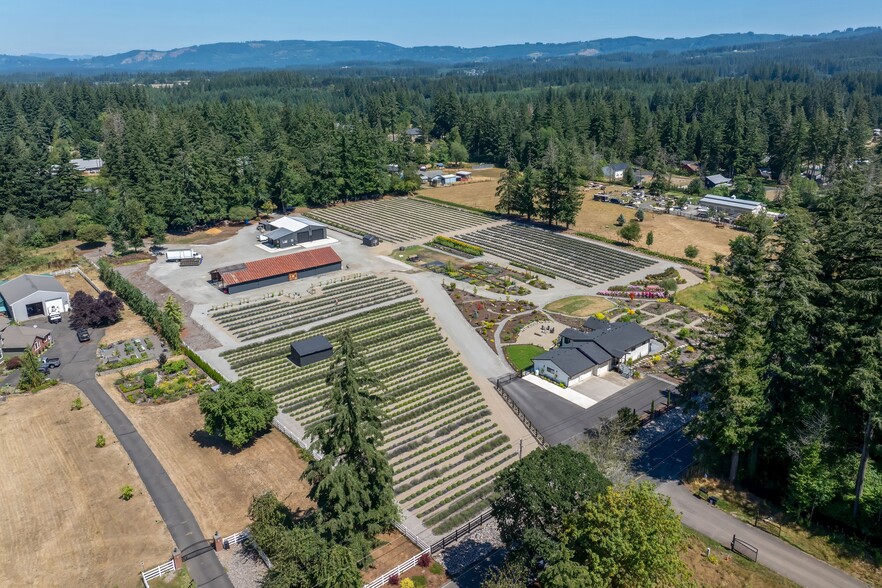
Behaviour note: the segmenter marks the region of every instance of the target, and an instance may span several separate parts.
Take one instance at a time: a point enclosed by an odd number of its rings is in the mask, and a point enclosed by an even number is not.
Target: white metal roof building
[[[17,322],[23,322],[34,316],[67,312],[70,307],[70,299],[68,293],[57,279],[51,276],[41,275],[25,274],[0,285],[0,298],[9,318]]]
[[[699,206],[703,206],[709,209],[731,215],[739,215],[747,213],[758,214],[765,210],[764,204],[755,201],[731,197],[727,197],[708,194],[699,201]]]

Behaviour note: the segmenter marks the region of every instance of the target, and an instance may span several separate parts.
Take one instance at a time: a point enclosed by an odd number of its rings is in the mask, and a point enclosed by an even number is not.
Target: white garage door
[[[63,299],[59,298],[54,300],[44,301],[44,314],[48,315],[57,313],[59,314],[64,312],[64,306]]]

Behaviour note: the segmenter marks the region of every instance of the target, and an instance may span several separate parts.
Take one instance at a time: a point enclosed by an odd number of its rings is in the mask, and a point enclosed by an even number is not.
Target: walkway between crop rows
[[[232,584],[192,513],[163,467],[131,422],[100,385],[95,376],[95,361],[97,344],[104,332],[100,330],[92,331],[93,341],[87,344],[80,344],[76,339],[74,332],[68,329],[54,329],[53,333],[60,345],[62,364],[60,375],[62,380],[78,387],[98,410],[132,461],[186,563],[187,568],[196,585],[202,588],[233,588]],[[155,562],[144,562],[151,566]],[[138,571],[132,570],[133,575]]]

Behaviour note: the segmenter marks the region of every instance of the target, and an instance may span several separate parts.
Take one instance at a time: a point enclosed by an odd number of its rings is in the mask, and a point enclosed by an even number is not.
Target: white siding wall
[[[649,353],[650,349],[650,343],[648,342],[625,355],[622,359],[623,362],[630,360],[636,360],[645,356]]]
[[[546,359],[547,360],[534,360],[534,371],[538,374],[549,378],[566,386],[569,386],[569,378],[566,373],[565,373],[551,361]]]

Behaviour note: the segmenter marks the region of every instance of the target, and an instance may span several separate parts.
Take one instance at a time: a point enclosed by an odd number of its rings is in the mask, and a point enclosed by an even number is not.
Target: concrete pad
[[[561,388],[539,377],[532,374],[527,374],[523,379],[577,406],[584,409],[588,408],[594,405],[597,401],[577,392],[571,388]]]
[[[596,402],[598,402],[613,395],[625,387],[613,378],[607,378],[607,375],[619,376],[622,380],[620,374],[606,374],[599,376],[594,376],[572,387],[576,392],[581,394]]]

